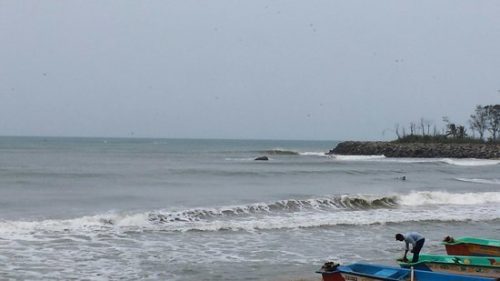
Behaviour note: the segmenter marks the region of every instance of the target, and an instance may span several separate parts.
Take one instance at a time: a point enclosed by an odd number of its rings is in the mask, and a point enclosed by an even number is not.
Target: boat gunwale
[[[400,265],[402,264],[410,266],[421,265],[425,264],[426,263],[430,263],[446,265],[467,266],[465,267],[482,267],[494,269],[500,269],[500,267],[498,266],[477,265],[469,264],[470,265],[465,264],[449,263],[444,262],[440,262],[426,261],[426,262],[408,263],[400,263]]]
[[[443,245],[466,245],[468,244],[473,245],[477,245],[487,247],[491,247],[495,248],[500,247],[500,240],[483,238],[467,237],[459,237],[453,240],[453,242],[449,242],[443,241],[440,243]],[[489,244],[488,242],[493,242],[493,244]]]
[[[490,265],[484,264],[486,265],[478,264],[470,264],[454,263],[442,261],[434,260],[419,260],[418,262],[412,263],[398,262],[400,266],[403,265],[412,266],[423,265],[426,263],[430,263],[448,265],[453,265],[471,267],[481,267],[495,269],[500,269],[500,264],[497,266],[489,264]],[[483,258],[487,259],[490,258],[497,259],[497,257],[479,256],[466,256],[452,255],[448,255],[449,257],[468,258],[472,260],[472,259]],[[445,257],[447,256],[442,256]]]
[[[359,265],[378,266],[380,265],[374,265],[362,263],[355,263],[349,265],[343,266],[339,266],[336,271],[331,272],[337,272],[337,271],[343,274],[351,275],[370,278],[377,280],[390,281],[402,281],[406,279],[411,273],[411,269],[405,268],[399,268],[388,266],[383,266],[381,267],[386,268],[406,271],[402,275],[398,276],[398,279],[370,274],[358,272],[353,270],[350,266],[357,264]],[[469,278],[472,280],[477,280],[500,281],[500,278],[492,277],[474,276],[451,273],[435,272],[423,270],[415,269],[415,273],[419,272],[425,274],[441,274],[451,278],[455,277],[459,277],[465,280],[469,280],[464,278]],[[348,270],[343,269],[347,268]]]
[[[350,271],[344,271],[340,270],[338,271],[342,274],[350,274],[363,277],[366,277],[378,280],[383,280],[396,281],[400,281],[404,279],[399,278],[397,279],[388,277],[384,277],[371,274],[367,274],[358,272]],[[410,274],[408,273],[405,274],[400,277],[406,277]]]

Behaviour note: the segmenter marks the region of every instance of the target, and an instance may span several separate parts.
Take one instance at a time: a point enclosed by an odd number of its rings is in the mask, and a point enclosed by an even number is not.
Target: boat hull
[[[345,281],[373,281],[388,280],[392,280],[390,279],[379,278],[360,276],[355,275],[353,274],[343,273],[341,274]]]
[[[491,239],[487,238],[467,237],[460,237],[456,239],[448,235],[443,241],[448,255],[473,256],[487,256],[496,257],[500,256],[500,240]]]
[[[377,265],[358,263],[349,265],[336,267],[336,271],[340,272],[345,281],[351,281],[398,281],[407,281],[411,280],[411,275],[414,275],[414,280],[423,281],[494,281],[496,278],[465,275],[460,275],[447,273],[427,271],[417,270],[412,271],[404,268],[398,268],[382,265]]]
[[[323,281],[345,281],[344,277],[340,274],[341,273],[337,271],[335,272],[317,272],[322,274],[322,277]]]
[[[448,255],[473,256],[500,256],[500,248],[493,246],[488,246],[463,243],[465,244],[445,244],[446,251]]]

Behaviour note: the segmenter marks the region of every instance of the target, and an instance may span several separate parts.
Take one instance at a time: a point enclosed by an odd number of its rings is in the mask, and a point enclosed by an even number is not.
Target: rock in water
[[[253,160],[262,161],[266,161],[270,159],[266,156],[261,156],[256,158]]]

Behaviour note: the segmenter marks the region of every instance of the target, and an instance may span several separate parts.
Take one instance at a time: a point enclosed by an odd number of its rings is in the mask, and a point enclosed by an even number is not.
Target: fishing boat
[[[500,256],[500,240],[487,239],[483,238],[467,237],[462,237],[454,239],[453,237],[447,236],[442,243],[445,245],[447,254],[449,255],[472,256]]]
[[[440,255],[420,254],[418,262],[415,263],[399,261],[400,266],[404,268],[408,268],[412,267],[418,270],[424,270],[436,272],[441,272],[479,276],[500,278],[500,257],[488,257],[466,256],[454,256]]]
[[[324,281],[377,281],[381,280],[386,281],[410,281],[414,280],[423,281],[496,281],[496,278],[462,275],[434,272],[430,271],[414,270],[403,268],[392,267],[388,266],[359,263],[354,263],[354,264],[343,266],[342,265],[336,266],[328,271],[323,269],[316,272],[322,274]]]

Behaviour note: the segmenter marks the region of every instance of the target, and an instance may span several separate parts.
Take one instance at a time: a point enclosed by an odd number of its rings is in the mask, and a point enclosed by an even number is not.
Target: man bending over
[[[424,235],[423,237],[420,233],[414,232],[409,232],[405,234],[404,235],[400,233],[399,233],[395,235],[396,240],[401,241],[405,241],[406,245],[405,251],[404,255],[403,260],[407,260],[407,254],[409,250],[409,244],[412,244],[412,248],[411,253],[413,253],[412,263],[413,263],[417,262],[419,258],[419,254],[424,244],[425,240]]]

